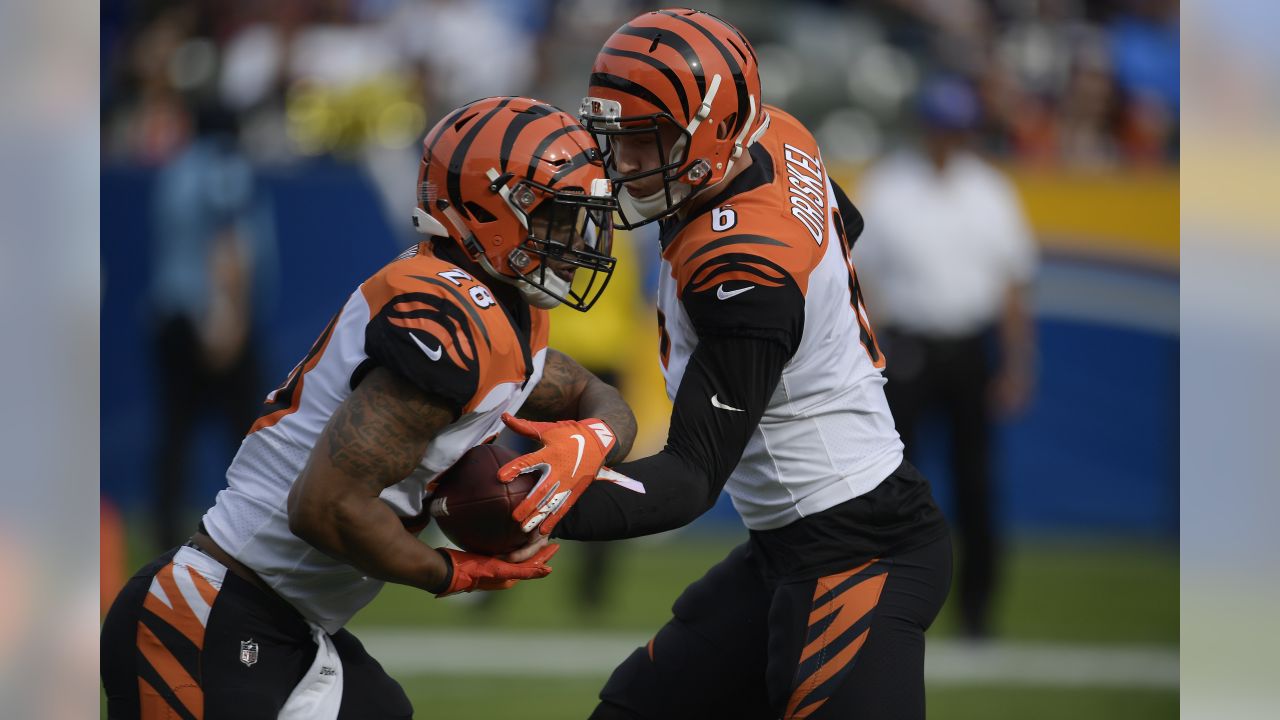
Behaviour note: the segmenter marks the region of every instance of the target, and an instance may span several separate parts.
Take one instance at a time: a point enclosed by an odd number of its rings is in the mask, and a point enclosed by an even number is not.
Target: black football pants
[[[837,718],[922,720],[925,716],[924,678],[924,633],[938,613],[949,589],[952,551],[949,535],[917,549],[865,563],[811,581],[766,583],[752,557],[750,542],[742,544],[685,591],[673,605],[673,617],[646,646],[638,649],[616,669],[602,691],[592,720],[760,719]]]
[[[202,717],[206,720],[273,720],[314,660],[317,648],[309,627],[294,608],[229,571],[220,588],[201,587],[212,599],[207,620],[203,620],[171,590],[168,605],[143,607],[153,581],[159,574],[162,586],[174,588],[172,574],[184,570],[173,563],[175,548],[139,571],[117,596],[105,620],[100,639],[101,671],[111,720],[143,720]],[[331,636],[342,662],[343,691],[339,717],[344,720],[398,720],[411,718],[413,710],[401,686],[380,667],[351,632],[342,630]]]

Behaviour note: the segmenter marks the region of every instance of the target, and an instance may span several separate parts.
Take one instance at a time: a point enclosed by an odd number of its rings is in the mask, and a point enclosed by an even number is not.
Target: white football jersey
[[[291,486],[301,472],[330,417],[366,373],[375,366],[387,366],[431,394],[457,402],[463,414],[433,439],[415,470],[402,481],[383,490],[380,497],[414,534],[427,525],[431,481],[455,463],[466,450],[493,438],[502,430],[501,413],[516,413],[542,375],[549,323],[546,311],[530,307],[527,325],[512,318],[480,281],[430,252],[430,245],[423,242],[361,284],[282,386],[267,396],[267,410],[252,428],[227,472],[227,485],[203,519],[209,535],[226,551],[253,570],[285,600],[332,634],[377,595],[384,583],[315,549],[289,530],[286,503]]]
[[[871,491],[903,461],[903,449],[884,394],[883,358],[877,347],[860,292],[833,189],[814,138],[796,119],[771,107],[772,125],[752,149],[754,164],[739,177],[749,189],[710,201],[712,207],[664,230],[658,304],[662,338],[662,361],[668,395],[674,401],[687,365],[699,339],[684,299],[686,292],[708,293],[712,286],[727,312],[732,297],[787,274],[798,285],[804,299],[802,338],[725,489],[748,527],[754,530],[778,528]],[[731,408],[732,399],[712,397],[707,402]]]

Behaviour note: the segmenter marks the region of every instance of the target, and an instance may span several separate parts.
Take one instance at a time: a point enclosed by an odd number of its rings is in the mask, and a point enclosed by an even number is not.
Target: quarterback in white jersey
[[[882,358],[849,255],[862,226],[861,216],[829,176],[814,137],[795,118],[762,103],[755,51],[736,27],[702,11],[671,9],[642,14],[615,31],[596,57],[580,117],[600,140],[619,201],[619,223],[629,228],[660,219],[659,351],[673,408],[667,445],[659,454],[612,467],[611,482],[593,482],[552,534],[556,537],[599,541],[647,534],[683,526],[711,507],[724,488],[750,531],[750,538],[675,600],[672,620],[613,672],[592,718],[924,718],[923,636],[948,594],[951,556],[949,531],[924,478],[907,462],[883,391]]]
[[[614,205],[596,143],[571,116],[533,99],[506,97],[475,101],[444,118],[425,138],[415,225],[429,237],[371,276],[354,291],[283,385],[273,391],[227,472],[228,483],[188,544],[163,555],[134,576],[114,603],[102,630],[102,670],[110,718],[409,718],[413,711],[403,691],[343,626],[389,582],[411,585],[439,596],[476,590],[497,590],[547,575],[554,546],[543,536],[502,559],[429,546],[416,538],[427,524],[432,482],[471,447],[494,439],[505,422],[550,439],[568,431],[583,439],[579,468],[545,477],[562,492],[530,493],[531,517],[552,526],[565,490],[593,480],[603,461],[624,457],[635,435],[634,417],[617,392],[547,345],[549,308],[563,304],[585,311],[597,299],[613,269],[611,215]],[[551,422],[516,421],[516,413]]]

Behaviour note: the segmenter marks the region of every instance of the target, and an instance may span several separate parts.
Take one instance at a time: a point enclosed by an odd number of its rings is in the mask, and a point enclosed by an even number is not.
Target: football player
[[[265,408],[227,471],[228,482],[189,543],[159,557],[131,579],[110,610],[101,637],[103,675],[110,718],[409,718],[413,711],[403,691],[343,626],[390,581],[441,595],[500,588],[547,575],[554,550],[544,537],[502,559],[424,545],[416,536],[428,523],[431,482],[471,447],[493,439],[502,428],[502,414],[519,411],[544,420],[561,420],[543,434],[577,436],[584,469],[577,481],[588,482],[602,462],[624,457],[635,435],[634,417],[617,392],[547,345],[548,309],[560,304],[586,311],[613,273],[611,214],[615,205],[596,142],[572,116],[532,99],[506,97],[474,101],[443,118],[424,140],[415,226],[428,237],[359,285],[282,385],[267,396]],[[529,499],[532,512],[545,512],[553,496]]]
[[[677,598],[671,621],[615,670],[592,718],[924,718],[924,635],[948,594],[951,571],[950,533],[924,477],[907,463],[883,391],[883,363],[849,255],[863,219],[830,177],[813,135],[795,118],[762,102],[755,50],[736,28],[705,12],[675,9],[641,14],[610,36],[595,61],[580,118],[601,141],[625,228],[660,220],[659,351],[673,410],[666,448],[656,455],[616,466],[540,523],[556,537],[603,541],[649,534],[686,525],[711,507],[724,488],[750,531],[749,539]],[[519,457],[500,473],[508,478],[530,461],[568,464],[572,447],[559,439],[527,460]]]

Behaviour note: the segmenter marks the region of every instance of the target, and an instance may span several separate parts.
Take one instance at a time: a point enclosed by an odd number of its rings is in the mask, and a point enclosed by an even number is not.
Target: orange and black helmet
[[[740,30],[709,13],[687,9],[667,9],[642,14],[612,33],[595,59],[587,95],[581,103],[580,120],[600,140],[620,204],[619,227],[630,228],[673,214],[697,191],[717,185],[731,170],[736,160],[768,127],[768,115],[763,108],[756,53]],[[651,134],[660,155],[656,168],[628,174],[619,173],[611,139]],[[627,183],[661,172],[663,189],[643,197],[634,196]],[[677,138],[669,146],[660,140],[664,136]]]
[[[425,234],[451,237],[494,278],[516,285],[532,305],[547,308],[562,304],[584,311],[594,303],[609,281],[616,261],[611,254],[613,213],[616,207],[597,144],[571,115],[531,98],[497,97],[475,101],[448,114],[425,136],[418,185],[418,206],[414,214],[414,225]]]

